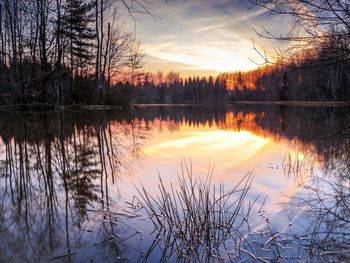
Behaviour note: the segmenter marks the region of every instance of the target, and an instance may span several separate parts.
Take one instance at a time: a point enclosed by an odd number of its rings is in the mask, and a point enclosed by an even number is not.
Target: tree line
[[[350,99],[350,44],[350,5],[349,1],[327,0],[303,0],[299,1],[281,0],[249,0],[255,7],[264,9],[272,16],[280,16],[288,19],[290,27],[278,33],[265,27],[255,30],[259,36],[287,46],[285,49],[276,48],[274,54],[268,55],[264,52],[255,48],[266,66],[250,72],[229,74],[225,75],[231,83],[231,88],[235,90],[235,99],[240,100],[302,100],[325,101],[341,101]]]
[[[92,103],[105,103],[108,89],[113,86],[117,75],[122,72],[132,79],[135,71],[140,67],[142,56],[140,52],[140,46],[133,33],[125,29],[121,23],[119,10],[126,10],[133,18],[136,13],[145,13],[149,12],[143,0],[139,1],[130,0],[124,1],[108,0],[1,0],[0,8],[0,104],[12,104],[42,102],[57,104]]]
[[[350,100],[350,65],[349,61],[345,61],[343,56],[336,58],[332,57],[336,54],[333,44],[340,43],[330,35],[329,38],[316,48],[310,48],[297,53],[287,60],[282,60],[263,66],[251,71],[245,72],[240,72],[224,73],[218,76],[226,80],[228,88],[231,92],[230,100],[239,101],[245,100],[282,101],[346,101]]]
[[[137,103],[191,103],[198,104],[205,103],[218,104],[221,102],[226,101],[227,93],[226,82],[222,79],[211,76],[207,77],[202,77],[196,76],[185,78],[181,78],[179,73],[170,71],[166,74],[159,70],[156,74],[146,73],[138,77],[132,92],[133,101]]]

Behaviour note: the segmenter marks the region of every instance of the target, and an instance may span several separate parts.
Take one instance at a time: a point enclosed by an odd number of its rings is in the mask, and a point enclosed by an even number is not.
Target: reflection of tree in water
[[[166,128],[171,131],[179,130],[180,125],[216,127],[226,130],[247,130],[260,136],[272,138],[277,141],[283,140],[294,144],[305,152],[309,150],[326,165],[329,171],[335,171],[344,178],[349,174],[350,132],[347,122],[349,118],[344,108],[313,108],[245,105],[238,105],[232,108],[180,107],[161,107],[138,108],[131,114],[104,112],[67,112],[40,114],[25,114],[5,113],[0,119],[0,205],[0,238],[7,241],[0,244],[0,261],[6,261],[16,254],[17,261],[38,261],[69,253],[75,253],[77,247],[82,246],[82,240],[89,240],[86,232],[100,226],[98,232],[104,241],[119,235],[112,207],[118,202],[115,187],[120,176],[132,174],[133,161],[141,157],[143,142],[149,138],[152,128]],[[117,255],[121,254],[119,246],[112,242],[104,242],[103,246],[107,253]],[[337,191],[338,198],[345,194]],[[98,215],[90,211],[99,211]]]
[[[308,258],[308,253],[316,257],[315,261],[324,259],[326,263],[330,260],[349,260],[350,234],[350,185],[348,180],[350,172],[350,133],[348,108],[325,108],[281,107],[242,105],[227,111],[217,110],[217,114],[202,119],[200,113],[198,118],[194,118],[196,113],[187,114],[185,108],[182,118],[175,114],[174,118],[179,125],[184,123],[195,126],[199,124],[206,125],[213,123],[221,129],[234,131],[247,130],[260,136],[272,138],[276,141],[283,141],[293,145],[293,149],[298,149],[304,157],[300,159],[289,156],[290,160],[286,160],[284,168],[288,166],[287,173],[293,172],[296,179],[303,173],[312,171],[313,165],[317,163],[321,163],[322,177],[313,176],[304,186],[307,191],[307,195],[295,196],[291,202],[293,218],[297,213],[311,222],[304,222],[303,227],[310,226],[301,236],[297,237],[292,233],[278,233],[269,230],[264,233],[257,244],[265,244],[260,249],[252,249],[251,253],[256,256],[262,255],[277,260],[285,259],[290,261]],[[163,120],[172,119],[173,114],[170,109],[157,112],[158,118]],[[294,159],[292,165],[290,159]],[[298,181],[298,184],[306,182]],[[305,255],[305,247],[308,252]]]
[[[211,127],[217,127],[223,130],[239,131],[243,130],[251,132],[256,135],[263,137],[271,138],[275,141],[283,141],[304,154],[308,154],[310,159],[315,158],[326,166],[328,164],[328,170],[332,171],[341,165],[350,165],[350,143],[349,108],[345,107],[311,107],[267,105],[243,105],[238,104],[231,108],[203,107],[149,107],[138,109],[134,114],[138,119],[142,119],[148,122],[154,122],[156,120],[162,128],[166,127],[171,131],[177,130],[181,124],[194,127],[202,126]],[[337,162],[337,166],[331,166]]]
[[[0,150],[2,158],[0,165],[0,238],[8,241],[0,245],[0,261],[6,261],[15,255],[16,261],[29,261],[36,262],[47,259],[56,255],[74,252],[74,246],[79,246],[79,228],[86,228],[85,222],[90,219],[87,211],[92,208],[108,209],[112,198],[115,202],[119,197],[109,195],[109,183],[117,183],[118,177],[125,167],[136,158],[143,141],[148,137],[149,131],[142,124],[123,119],[119,124],[120,116],[113,116],[119,125],[113,125],[104,112],[98,113],[91,112],[88,115],[62,112],[46,114],[16,114],[10,113],[1,118],[0,131],[2,141]]]
[[[294,156],[287,155],[283,168],[285,173],[289,175],[293,174],[297,184],[301,187],[289,203],[290,222],[296,220],[298,229],[293,226],[294,222],[287,228],[286,233],[280,233],[272,232],[271,236],[276,250],[274,256],[287,258],[292,255],[291,251],[286,252],[286,247],[292,248],[293,252],[306,250],[318,260],[341,262],[350,260],[350,185],[349,181],[350,169],[350,128],[349,124],[350,116],[347,108],[309,108],[303,109],[293,108],[289,110],[283,109],[280,120],[277,109],[274,113],[262,114],[251,112],[234,114],[231,118],[231,127],[247,129],[261,135],[271,137],[278,141],[287,139],[289,143],[293,143],[293,148],[299,150],[304,157],[300,159]],[[303,174],[308,173],[313,167],[312,176],[306,181],[300,180]],[[288,228],[293,229],[300,233],[300,229],[305,229],[296,241],[293,231],[289,232]],[[298,252],[299,259],[303,258],[305,254]],[[281,119],[281,126],[277,124]],[[283,256],[281,250],[285,252]],[[314,167],[317,163],[318,168]]]
[[[348,151],[346,154],[339,151],[327,151],[324,160],[323,166],[306,182],[302,186],[302,190],[292,197],[289,203],[289,212],[291,215],[300,213],[300,220],[303,224],[304,232],[302,237],[304,246],[310,254],[316,256],[325,262],[348,262],[350,258],[350,185],[349,181],[350,169],[349,156]],[[339,145],[342,149],[344,145]],[[345,145],[350,143],[347,141]]]

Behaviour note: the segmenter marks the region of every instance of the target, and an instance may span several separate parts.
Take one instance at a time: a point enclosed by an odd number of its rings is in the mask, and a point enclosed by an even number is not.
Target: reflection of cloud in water
[[[207,175],[209,162],[215,166],[213,178],[214,183],[223,181],[227,188],[234,186],[239,179],[253,169],[255,177],[251,199],[260,193],[268,194],[272,203],[288,202],[290,197],[300,189],[300,182],[306,181],[311,172],[306,170],[299,174],[300,168],[307,164],[302,160],[317,157],[319,169],[329,171],[326,175],[337,178],[339,174],[349,174],[349,129],[344,129],[345,121],[342,109],[285,107],[273,106],[236,106],[232,109],[197,107],[152,107],[136,109],[131,113],[107,112],[31,114],[4,114],[0,120],[0,231],[0,240],[9,240],[0,244],[0,261],[6,261],[13,256],[31,258],[31,251],[36,254],[34,260],[46,259],[56,255],[67,253],[67,247],[73,252],[79,251],[81,256],[95,238],[103,244],[94,248],[95,253],[112,256],[119,253],[117,214],[109,217],[109,210],[116,212],[123,211],[123,200],[130,200],[135,193],[130,178],[122,175],[132,175],[133,180],[141,179],[147,189],[153,191],[156,186],[157,169],[166,183],[177,181],[176,174],[182,161],[191,157],[195,176]],[[29,247],[30,242],[36,244],[35,251]],[[268,210],[274,212],[277,206],[271,205]],[[15,252],[22,243],[21,254]],[[104,246],[103,239],[110,240]],[[286,152],[292,157],[287,159]],[[9,229],[2,231],[9,224]],[[86,262],[90,255],[86,254]]]
[[[153,145],[152,139],[144,149],[145,157],[145,163],[142,170],[139,174],[140,180],[144,181],[148,188],[157,191],[157,185],[153,184],[151,178],[154,178],[159,170],[161,175],[166,175],[164,180],[170,183],[176,181],[176,175],[179,168],[178,164],[186,159],[191,158],[195,176],[203,177],[207,174],[209,161],[215,166],[213,180],[217,183],[223,181],[229,186],[234,186],[244,174],[250,171],[254,172],[253,191],[257,194],[270,196],[269,202],[270,212],[280,208],[280,203],[288,201],[287,197],[281,195],[281,193],[288,195],[296,190],[297,186],[291,181],[287,181],[283,174],[281,163],[282,163],[285,153],[289,151],[293,156],[298,156],[298,153],[289,148],[283,143],[275,143],[272,138],[262,137],[251,132],[243,130],[239,131],[228,131],[218,130],[214,127],[210,128],[200,127],[192,128],[183,125],[178,132],[175,133],[164,130],[153,137],[157,138],[162,137],[167,139],[163,141],[155,140]],[[271,162],[278,164],[274,169],[269,168]]]
[[[232,149],[239,149],[240,152],[231,157],[238,163],[248,159],[255,155],[257,151],[268,144],[270,140],[256,136],[249,132],[244,131],[242,132],[227,132],[218,130],[212,131],[196,132],[195,130],[191,132],[187,131],[185,134],[181,134],[181,138],[172,138],[165,142],[150,146],[144,149],[144,153],[155,156],[158,155],[162,156],[166,155],[171,156],[176,156],[183,155],[185,149],[190,152],[195,156],[204,152],[210,155],[219,154]],[[225,154],[227,157],[227,152]]]

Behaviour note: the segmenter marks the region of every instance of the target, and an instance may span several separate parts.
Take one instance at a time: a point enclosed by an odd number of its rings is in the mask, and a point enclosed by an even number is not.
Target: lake
[[[0,112],[0,262],[157,262],[161,260],[205,261],[236,262],[240,260],[269,262],[275,260],[284,262],[331,260],[335,262],[348,260],[350,240],[350,186],[349,182],[350,156],[350,112],[348,107],[314,107],[239,104],[224,107],[186,106],[139,106],[126,112],[112,111],[94,111],[22,112]],[[205,183],[210,177],[210,190],[226,192],[247,182],[249,187],[239,211],[244,211],[244,228],[230,239],[226,239],[214,253],[203,252],[209,247],[200,242],[201,256],[184,253],[183,240],[165,228],[158,230],[152,220],[158,215],[152,215],[142,201],[143,189],[154,197],[153,204],[163,205],[161,188],[163,184],[170,195],[180,189],[182,180],[201,180]],[[233,202],[228,211],[238,206],[234,201],[241,194],[238,190],[226,202]],[[239,230],[235,220],[230,232]],[[239,235],[239,245],[232,242]],[[217,231],[225,230],[225,226],[220,226]],[[180,208],[171,206],[170,211]]]

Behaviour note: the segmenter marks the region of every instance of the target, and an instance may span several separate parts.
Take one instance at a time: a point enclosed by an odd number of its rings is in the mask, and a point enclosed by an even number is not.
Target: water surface
[[[125,220],[126,209],[138,194],[135,187],[142,185],[155,196],[158,191],[159,175],[167,185],[175,185],[184,166],[196,177],[204,179],[213,168],[212,182],[217,185],[222,181],[227,189],[232,188],[250,171],[255,177],[247,199],[256,200],[258,208],[264,203],[264,216],[254,215],[250,218],[252,229],[258,231],[267,227],[277,230],[306,236],[305,232],[314,227],[312,222],[305,221],[306,215],[315,205],[305,204],[305,193],[309,199],[311,190],[324,194],[336,192],[339,196],[338,186],[343,189],[349,170],[350,137],[348,108],[238,105],[223,108],[182,106],[150,107],[140,107],[127,112],[99,111],[76,111],[33,113],[3,112],[0,118],[0,240],[0,262],[43,262],[50,260],[61,262],[91,262],[140,261],[153,239],[152,226],[145,217]],[[337,182],[335,187],[309,186],[315,177],[322,178],[322,182]],[[152,262],[159,260],[159,252],[155,251],[148,260]],[[343,227],[349,215],[342,206],[344,218]]]

